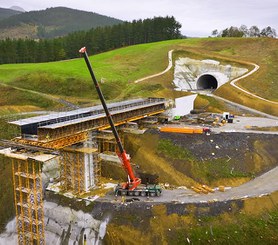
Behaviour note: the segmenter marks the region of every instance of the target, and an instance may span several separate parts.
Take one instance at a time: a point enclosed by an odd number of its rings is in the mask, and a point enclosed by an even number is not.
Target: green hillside
[[[56,7],[54,8],[49,8],[45,10],[35,11],[26,12],[11,16],[0,21],[0,38],[4,38],[8,37],[13,38],[51,38],[65,35],[72,32],[82,30],[87,30],[93,28],[112,25],[117,24],[123,22],[117,19],[105,16],[95,13],[83,11],[62,7]]]
[[[180,56],[184,57],[186,56],[199,59],[207,58],[220,60],[224,62],[246,67],[245,61],[254,62],[261,66],[259,71],[241,81],[240,85],[245,88],[258,95],[271,100],[278,101],[278,87],[277,60],[278,40],[267,38],[206,38],[202,39],[191,39],[175,40],[138,45],[132,46],[111,51],[96,55],[91,57],[92,62],[97,78],[102,80],[102,86],[105,96],[110,100],[118,100],[126,98],[144,96],[156,96],[173,97],[179,94],[173,91],[172,83],[173,77],[173,69],[161,76],[136,84],[133,81],[140,78],[157,73],[165,69],[168,63],[167,54],[169,50],[174,49],[174,59]],[[82,98],[90,101],[92,98],[98,100],[96,95],[92,97],[94,90],[91,85],[91,81],[83,59],[74,59],[72,60],[48,63],[32,64],[0,65],[0,81],[7,83],[16,87],[21,87],[46,93],[60,96],[65,95],[70,99]],[[220,88],[217,92],[218,95],[228,98],[233,101],[238,102],[271,114],[278,115],[278,108],[276,105],[251,98],[233,88],[228,84]]]
[[[0,21],[7,18],[12,16],[15,15],[20,14],[23,12],[17,11],[12,9],[0,8]]]

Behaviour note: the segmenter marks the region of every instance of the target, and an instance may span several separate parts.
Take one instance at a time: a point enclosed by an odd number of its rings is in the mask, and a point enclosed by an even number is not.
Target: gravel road
[[[186,189],[185,187],[181,187],[176,189],[170,190],[163,190],[162,195],[158,197],[153,198],[139,197],[140,201],[146,202],[165,203],[197,203],[214,202],[218,201],[222,202],[231,200],[244,199],[252,197],[258,197],[262,196],[267,195],[273,192],[278,191],[278,181],[277,183],[278,175],[278,167],[277,167],[260,176],[240,186],[231,188],[232,187],[225,187],[225,192],[221,192],[216,189],[214,193],[204,194],[199,194],[190,189]],[[108,202],[115,201],[115,197],[113,193],[111,193],[104,197],[98,199],[98,201],[104,202]],[[118,201],[122,201],[120,197],[118,197]],[[127,200],[133,197],[126,197]]]

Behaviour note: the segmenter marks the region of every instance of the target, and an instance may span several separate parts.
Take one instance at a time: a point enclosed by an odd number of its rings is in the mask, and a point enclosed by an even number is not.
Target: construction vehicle
[[[98,82],[95,76],[90,62],[87,54],[86,47],[82,47],[79,51],[84,58],[92,79],[94,85],[96,89],[104,110],[118,147],[118,156],[121,162],[123,167],[127,174],[127,181],[124,183],[118,185],[115,189],[115,195],[119,195],[126,196],[124,195],[135,196],[160,196],[162,191],[160,186],[156,184],[151,184],[141,185],[141,179],[135,176],[134,172],[131,165],[130,160],[124,148],[114,123],[111,115],[106,104],[106,102],[103,95]]]

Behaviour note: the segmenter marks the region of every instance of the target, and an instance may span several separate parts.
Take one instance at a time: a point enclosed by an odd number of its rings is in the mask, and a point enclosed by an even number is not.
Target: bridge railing
[[[103,108],[100,109],[84,112],[84,108],[82,109],[77,109],[75,114],[67,116],[67,112],[62,112],[57,118],[46,121],[40,122],[38,123],[38,127],[40,127],[52,124],[69,121],[77,119],[84,118],[95,115],[103,114],[104,112]],[[109,103],[108,106],[110,112],[117,111],[129,108],[145,105],[149,105],[153,103],[158,103],[165,102],[165,98],[147,98],[136,102],[128,103],[129,102],[122,104],[119,101],[119,105],[114,105],[113,107],[109,107]],[[62,115],[64,114],[65,116]]]

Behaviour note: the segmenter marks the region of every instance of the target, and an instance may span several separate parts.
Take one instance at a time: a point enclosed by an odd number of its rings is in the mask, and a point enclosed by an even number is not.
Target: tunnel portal
[[[198,78],[197,83],[197,89],[201,90],[212,89],[217,89],[218,85],[217,79],[212,75],[208,74],[203,74],[205,75],[202,75]]]

